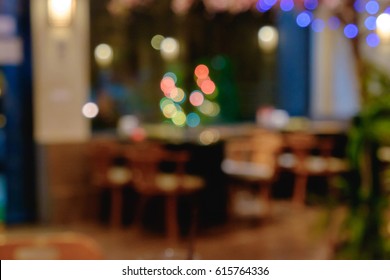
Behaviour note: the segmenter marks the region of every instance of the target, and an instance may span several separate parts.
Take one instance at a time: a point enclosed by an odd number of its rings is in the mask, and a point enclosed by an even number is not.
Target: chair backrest
[[[169,151],[160,144],[151,142],[143,142],[141,143],[135,143],[129,147],[126,153],[133,175],[133,185],[138,191],[145,192],[153,192],[156,187],[156,176],[161,172],[162,164],[167,163],[172,163],[173,166],[170,171],[172,173],[179,176],[184,175],[187,163],[189,159],[189,153],[186,151]]]
[[[283,143],[281,135],[270,131],[260,130],[256,130],[251,136],[229,139],[225,144],[225,158],[236,161],[251,162],[266,165],[274,168],[276,164],[277,155],[283,147]]]
[[[5,235],[0,237],[0,259],[5,260],[86,260],[96,260],[103,259],[103,254],[99,245],[91,238],[85,235],[76,233],[52,233],[48,234],[37,234],[21,237],[9,237]]]
[[[250,138],[248,137],[236,137],[238,138],[233,138],[226,140],[224,147],[224,155],[225,159],[227,159],[237,161],[249,161],[252,149],[252,147],[250,143]]]
[[[88,152],[89,160],[89,166],[91,179],[90,181],[93,186],[106,186],[108,182],[107,181],[107,174],[110,169],[114,164],[115,159],[121,155],[121,146],[117,143],[112,140],[108,139],[97,139],[91,142]]]
[[[301,158],[299,157],[307,156],[311,151],[312,150],[317,147],[318,142],[316,136],[312,134],[303,132],[297,132],[293,133],[290,133],[286,134],[285,139],[286,137],[286,144],[289,149],[298,157]]]
[[[298,173],[307,174],[309,171],[307,165],[307,160],[310,155],[314,149],[318,148],[318,143],[317,138],[315,135],[305,132],[295,132],[293,133],[289,133],[285,135],[286,140],[285,140],[287,148],[290,149],[296,160],[296,163],[293,168],[294,172]]]
[[[279,133],[270,131],[262,130],[258,130],[254,132],[254,133],[251,139],[252,150],[251,161],[255,163],[262,164],[270,167],[274,169],[277,165],[277,157],[281,150],[283,146],[283,138]]]

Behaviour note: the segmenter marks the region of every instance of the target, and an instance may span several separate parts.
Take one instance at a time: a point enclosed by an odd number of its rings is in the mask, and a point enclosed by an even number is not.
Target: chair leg
[[[120,188],[112,188],[111,191],[111,215],[110,219],[111,227],[115,228],[119,228],[121,226],[122,222],[122,213],[121,215],[123,201],[122,200],[122,189]]]
[[[177,196],[175,195],[168,195],[166,196],[165,207],[165,220],[166,232],[168,240],[169,243],[171,247],[174,247],[177,243],[179,236],[179,229],[177,215]]]
[[[198,218],[199,214],[198,201],[197,197],[194,199],[192,207],[191,212],[191,222],[188,237],[188,253],[187,258],[188,260],[192,260],[194,259],[195,251],[195,243],[197,232]]]
[[[140,229],[143,227],[142,224],[142,222],[145,210],[149,197],[141,194],[139,196],[138,204],[137,202],[137,207],[134,219],[134,225]]]
[[[292,200],[294,205],[300,207],[304,205],[305,204],[306,194],[307,185],[308,177],[306,174],[300,174],[302,175],[297,175],[296,179],[295,177],[295,182],[293,196]]]
[[[270,216],[271,212],[272,205],[271,200],[271,184],[269,183],[260,183],[260,193],[259,191],[260,197],[260,201],[262,201],[264,203],[265,207],[264,206],[265,210],[264,217],[268,218]]]

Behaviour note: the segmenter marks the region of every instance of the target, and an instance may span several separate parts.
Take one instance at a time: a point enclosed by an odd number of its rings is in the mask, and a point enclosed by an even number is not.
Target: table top
[[[202,126],[194,128],[182,127],[178,127],[171,124],[161,123],[145,123],[140,126],[148,139],[162,141],[169,144],[186,144],[211,145],[235,137],[243,137],[251,135],[255,129],[271,129],[283,133],[288,133],[302,131],[318,135],[339,135],[344,134],[348,131],[349,123],[345,121],[311,120],[304,118],[291,118],[290,122],[285,126],[277,129],[262,127],[253,122],[239,123],[218,125]],[[131,136],[118,136],[114,131],[95,134],[97,138],[102,136],[116,138],[125,141],[131,140]]]

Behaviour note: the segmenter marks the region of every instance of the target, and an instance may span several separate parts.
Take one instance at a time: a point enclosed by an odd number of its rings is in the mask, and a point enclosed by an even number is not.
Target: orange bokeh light
[[[166,76],[161,80],[160,87],[164,94],[165,94],[168,98],[172,90],[176,87],[174,79],[172,77]]]
[[[210,80],[207,80],[203,81],[200,87],[202,91],[206,94],[211,94],[215,91],[216,87],[214,82]]]
[[[205,79],[207,78],[209,74],[209,70],[207,66],[203,64],[201,64],[196,67],[194,72],[195,74],[198,79]]]

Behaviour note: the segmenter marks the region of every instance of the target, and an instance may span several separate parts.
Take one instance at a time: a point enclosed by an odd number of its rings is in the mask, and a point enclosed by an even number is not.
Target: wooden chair
[[[158,144],[150,142],[136,143],[129,149],[127,153],[133,174],[133,185],[136,191],[140,194],[141,198],[138,216],[138,224],[142,218],[143,206],[147,198],[155,196],[163,196],[165,199],[165,229],[169,244],[173,246],[177,243],[179,236],[179,226],[177,214],[178,208],[177,201],[179,196],[194,194],[202,189],[205,185],[203,179],[198,176],[192,175],[186,173],[186,164],[190,159],[189,153],[185,151],[170,151]],[[161,168],[163,163],[172,164],[171,169],[166,172]]]
[[[0,259],[5,260],[99,260],[103,259],[103,254],[99,245],[91,238],[85,235],[76,233],[52,233],[48,234],[38,234],[15,237],[4,235],[0,237]]]
[[[258,129],[250,137],[233,139],[229,139],[225,144],[225,157],[222,163],[222,169],[227,175],[240,181],[254,185],[258,188],[259,198],[264,204],[264,212],[262,216],[269,216],[271,208],[271,187],[278,176],[278,168],[277,161],[278,155],[282,147],[282,137],[277,133]],[[232,195],[230,195],[230,205],[232,205]],[[229,212],[235,212],[230,207]]]
[[[110,190],[111,198],[110,223],[112,227],[119,227],[122,222],[122,213],[123,199],[122,195],[124,187],[129,186],[132,180],[132,173],[127,164],[117,164],[116,161],[119,158],[124,157],[123,149],[122,146],[112,140],[99,140],[92,141],[89,152],[90,164],[90,183],[94,186],[100,188],[106,188]]]
[[[306,198],[308,179],[311,176],[323,176],[328,179],[337,174],[344,172],[348,169],[346,162],[342,158],[337,158],[332,155],[334,144],[332,138],[328,137],[324,138],[320,138],[312,134],[304,132],[294,132],[285,135],[286,148],[291,152],[280,155],[279,162],[280,166],[285,169],[290,170],[295,176],[292,199],[293,203],[297,206],[303,206],[305,202]],[[314,149],[318,151],[318,155],[313,154]]]

